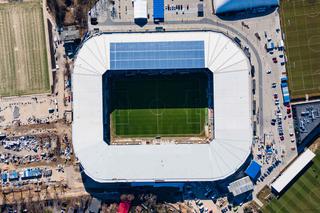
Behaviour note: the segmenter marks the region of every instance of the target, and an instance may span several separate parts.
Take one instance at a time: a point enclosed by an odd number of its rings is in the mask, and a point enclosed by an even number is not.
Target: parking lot
[[[93,18],[98,22],[93,25],[89,22],[89,29],[93,30],[98,28],[101,29],[108,25],[113,25],[118,26],[130,24],[134,24],[134,5],[133,1],[129,0],[116,0],[113,4],[106,0],[99,0],[89,13],[89,17]],[[164,0],[164,11],[165,21],[175,22],[196,21],[201,19],[206,16],[212,16],[212,11],[213,7],[212,5],[212,1],[208,0],[201,1],[183,0]],[[154,22],[153,17],[153,0],[147,0],[147,21],[149,24]]]
[[[257,92],[254,96],[257,102],[256,108],[257,132],[257,137],[253,144],[253,158],[262,165],[261,172],[261,176],[259,177],[254,190],[254,194],[260,191],[263,186],[272,182],[278,174],[297,154],[295,135],[293,124],[292,108],[289,104],[285,104],[282,90],[281,79],[286,76],[286,67],[285,54],[282,47],[282,43],[281,30],[279,20],[279,15],[276,11],[274,14],[264,17],[264,21],[262,25],[258,18],[251,20],[243,20],[241,23],[243,31],[247,34],[249,38],[255,43],[260,55],[262,63],[262,69],[258,76],[255,75]],[[258,84],[260,76],[262,83]]]

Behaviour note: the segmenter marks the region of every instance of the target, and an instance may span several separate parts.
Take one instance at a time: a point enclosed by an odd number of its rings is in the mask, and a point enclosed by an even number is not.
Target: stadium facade
[[[262,7],[269,7],[278,6],[279,4],[279,0],[212,0],[214,1],[214,5],[215,13],[218,14],[224,13],[231,12],[246,10]]]
[[[213,181],[223,179],[235,173],[243,164],[251,153],[252,133],[251,100],[250,74],[251,66],[248,59],[242,50],[229,38],[221,33],[207,31],[209,32],[184,32],[100,34],[89,38],[84,41],[76,56],[72,78],[73,100],[73,139],[74,151],[86,174],[94,180],[101,183],[114,182],[166,182],[189,181]],[[175,144],[145,145],[110,145],[104,140],[103,99],[103,88],[102,75],[109,70],[170,69],[186,69],[189,68],[206,68],[213,72],[214,102],[214,108],[215,138],[208,144]]]

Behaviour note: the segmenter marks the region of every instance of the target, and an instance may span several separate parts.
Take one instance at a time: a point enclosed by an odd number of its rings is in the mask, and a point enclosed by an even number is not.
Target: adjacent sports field
[[[320,154],[320,150],[318,150],[317,155],[313,161],[313,165],[295,182],[293,186],[292,186],[278,199],[273,200],[269,205],[267,205],[263,212],[278,213],[287,212],[289,213],[320,212]]]
[[[42,9],[40,1],[36,1],[34,2],[13,3],[5,4],[0,4],[0,87],[0,96],[10,96],[31,94],[48,92],[50,88],[49,84],[49,80],[47,56]]]
[[[111,116],[112,124],[111,126],[113,135],[123,137],[145,137],[168,136],[200,136],[204,135],[204,128],[207,118],[207,108],[208,104],[207,95],[208,78],[205,72],[190,74],[182,74],[151,76],[140,75],[126,78],[113,79],[111,83],[111,104],[113,109]]]
[[[286,52],[288,59],[287,67],[289,78],[289,85],[292,98],[304,98],[307,93],[310,96],[320,96],[320,18],[320,0],[281,0],[281,23],[285,33],[285,38]]]

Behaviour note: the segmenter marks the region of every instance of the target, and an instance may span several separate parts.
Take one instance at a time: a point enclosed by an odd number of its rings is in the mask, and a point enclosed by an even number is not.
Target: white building
[[[147,19],[147,0],[134,0],[134,19]]]
[[[169,32],[165,33],[139,33],[101,34],[88,39],[84,42],[76,57],[72,78],[73,94],[73,142],[74,150],[86,174],[96,181],[101,182],[159,182],[182,181],[212,181],[226,178],[238,170],[247,159],[251,151],[252,134],[250,72],[251,66],[248,59],[244,53],[232,40],[221,33],[213,32]],[[164,69],[177,68],[207,68],[213,72],[215,137],[209,144],[171,144],[149,145],[109,145],[104,141],[103,114],[102,75],[109,70],[150,69],[156,69],[160,67]],[[153,47],[164,43],[173,50],[155,51]],[[159,56],[153,57],[156,52]],[[181,49],[184,45],[187,49]],[[142,59],[141,54],[146,55]],[[125,47],[130,44],[130,48]]]
[[[274,189],[277,193],[281,193],[294,179],[312,160],[315,156],[315,154],[309,149],[305,151],[289,165],[289,166],[271,185],[272,189]]]
[[[261,7],[265,7],[278,6],[279,4],[279,0],[212,0],[214,1],[214,5],[215,13],[218,14],[229,12],[231,12],[245,10]]]

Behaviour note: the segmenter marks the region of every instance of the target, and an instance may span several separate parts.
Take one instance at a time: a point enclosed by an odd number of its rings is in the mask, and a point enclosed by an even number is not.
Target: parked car
[[[287,114],[290,114],[291,113],[291,109],[289,108],[287,108]]]
[[[278,62],[276,57],[272,58],[273,62],[276,63]]]

